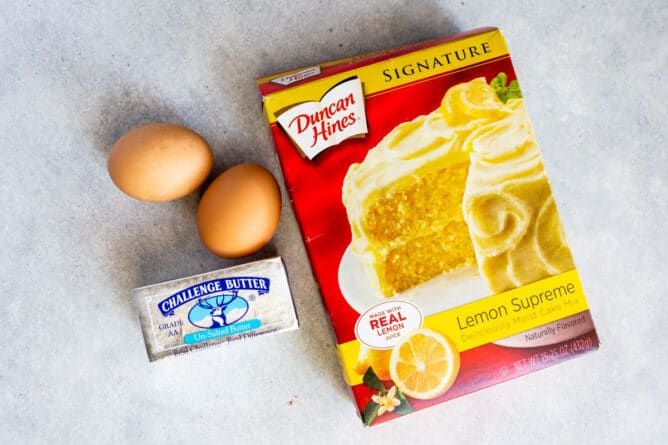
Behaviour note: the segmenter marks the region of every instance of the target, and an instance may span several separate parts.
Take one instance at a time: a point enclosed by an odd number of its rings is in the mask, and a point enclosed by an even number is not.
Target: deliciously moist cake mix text
[[[325,306],[333,324],[344,376],[353,391],[363,422],[370,426],[548,366],[598,348],[598,340],[543,164],[541,156],[503,35],[497,28],[485,28],[454,36],[379,53],[302,68],[257,80],[287,186]]]

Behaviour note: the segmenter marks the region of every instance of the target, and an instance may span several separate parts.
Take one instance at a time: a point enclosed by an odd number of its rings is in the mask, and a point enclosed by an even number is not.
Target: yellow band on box
[[[502,339],[569,316],[588,310],[588,306],[577,271],[575,269],[505,292],[426,317],[423,325],[447,335],[456,345],[460,352]],[[349,342],[338,345],[338,353],[344,368],[344,375],[349,385],[353,386],[362,383],[362,376],[356,373],[354,369],[361,345],[357,339]]]
[[[449,42],[371,64],[309,82],[301,85],[275,92],[264,98],[264,106],[270,123],[274,123],[280,111],[299,103],[309,101],[319,101],[324,94],[336,84],[354,75],[360,78],[364,86],[365,96],[460,69],[475,64],[491,60],[508,54],[508,49],[504,38],[499,30],[493,30],[488,32]],[[462,61],[457,56],[457,51],[464,51],[465,56]],[[403,70],[408,66],[413,72],[406,76]],[[260,80],[265,82],[268,77]],[[429,68],[423,70],[420,66]],[[472,49],[477,53],[471,53]]]

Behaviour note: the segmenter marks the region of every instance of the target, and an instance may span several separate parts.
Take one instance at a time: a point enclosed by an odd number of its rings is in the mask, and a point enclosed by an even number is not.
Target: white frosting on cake
[[[360,258],[373,282],[379,284],[373,268],[376,258],[362,224],[369,196],[398,181],[417,180],[427,174],[458,163],[471,161],[462,206],[465,221],[468,225],[480,271],[492,291],[498,292],[574,268],[551,193],[536,140],[522,99],[512,99],[503,104],[482,77],[453,87],[446,94],[441,107],[433,112],[397,126],[376,147],[369,151],[363,162],[350,167],[343,184],[343,200],[352,229],[352,249]]]
[[[464,148],[471,151],[471,162],[463,202],[464,215],[470,231],[480,271],[492,291],[499,292],[526,284],[570,269],[574,267],[551,192],[538,147],[523,100],[516,99],[508,101],[507,106],[513,110],[510,115],[494,123],[480,128],[471,135]]]

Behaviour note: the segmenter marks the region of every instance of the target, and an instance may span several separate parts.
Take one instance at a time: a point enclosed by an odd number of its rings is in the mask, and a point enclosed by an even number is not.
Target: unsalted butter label
[[[296,329],[298,325],[284,267],[280,258],[273,258],[186,278],[132,290],[134,303],[137,308],[150,361],[168,356],[181,354],[250,337]]]
[[[277,120],[303,154],[311,160],[327,148],[334,146],[349,138],[366,134],[368,130],[365,113],[363,91],[361,82],[358,77],[353,77],[339,83],[326,92],[319,101],[304,102],[292,107],[278,116]]]
[[[193,344],[228,336],[233,334],[237,334],[257,329],[262,326],[262,322],[258,319],[253,319],[235,323],[218,328],[210,329],[185,335],[183,340],[187,344]]]

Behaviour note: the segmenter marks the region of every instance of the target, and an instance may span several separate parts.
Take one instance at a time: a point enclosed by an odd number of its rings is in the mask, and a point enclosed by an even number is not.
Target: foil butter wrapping
[[[170,356],[178,355],[248,338],[298,329],[298,322],[283,262],[279,257],[236,266],[211,272],[134,289],[131,294],[139,316],[149,360],[153,361]]]

